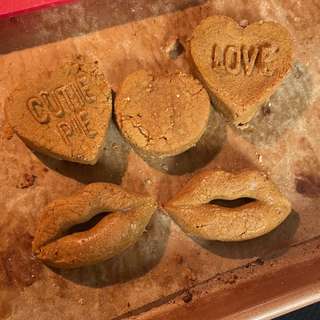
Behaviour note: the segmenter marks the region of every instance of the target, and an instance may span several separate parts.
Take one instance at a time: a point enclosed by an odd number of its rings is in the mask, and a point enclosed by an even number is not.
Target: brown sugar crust
[[[180,154],[196,144],[206,128],[210,112],[210,101],[207,92],[199,82],[189,75],[179,73],[173,74],[162,74],[154,76],[151,70],[138,70],[127,76],[117,91],[115,102],[115,109],[116,119],[120,130],[125,139],[142,155],[158,157],[165,157]]]
[[[16,88],[7,99],[5,105],[5,113],[7,121],[15,133],[31,148],[54,158],[87,164],[95,164],[102,152],[105,142],[112,109],[112,102],[111,89],[96,65],[90,63],[83,65],[69,63],[54,72],[49,80],[45,82],[38,79],[25,82]]]
[[[176,197],[166,204],[164,208],[170,216],[186,233],[194,236],[212,240],[229,241],[240,241],[255,238],[267,233],[275,228],[284,221],[291,211],[291,203],[275,186],[264,173],[249,169],[245,169],[234,173],[230,173],[223,171],[213,170],[204,172],[196,176],[180,191]],[[209,202],[216,199],[227,200],[240,199],[238,198],[249,198],[256,200],[234,208],[223,207],[213,204]]]
[[[229,17],[221,16],[212,16],[201,22],[195,30],[190,41],[191,58],[195,73],[207,89],[211,100],[218,111],[230,122],[239,125],[249,122],[260,105],[269,98],[272,93],[277,89],[292,66],[294,54],[292,44],[292,37],[286,29],[277,23],[273,22],[255,22],[244,28]]]
[[[73,196],[53,201],[45,208],[40,220],[33,243],[33,251],[37,257],[46,263],[55,267],[68,268],[79,267],[96,263],[109,258],[119,253],[138,240],[144,231],[150,218],[154,211],[154,200],[150,197],[143,197],[128,192],[116,185],[108,183],[93,183],[85,187],[83,191]],[[101,212],[110,213],[89,230],[69,234],[68,230],[76,225],[85,223]]]

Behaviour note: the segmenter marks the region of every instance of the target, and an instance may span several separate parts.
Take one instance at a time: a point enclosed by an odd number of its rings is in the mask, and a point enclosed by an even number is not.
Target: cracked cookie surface
[[[194,79],[192,76],[180,73],[172,74],[162,74],[154,76],[151,70],[138,70],[127,76],[119,88],[117,92],[115,103],[115,109],[116,119],[120,130],[125,139],[140,153],[145,156],[164,157],[180,154],[196,144],[206,128],[210,112],[210,101],[207,93],[199,81]]]
[[[185,232],[190,235],[210,240],[231,241],[241,241],[256,238],[269,232],[275,228],[283,222],[291,212],[291,203],[264,173],[250,169],[244,169],[237,172],[231,173],[219,170],[209,170],[201,173],[196,176],[170,201],[163,207],[169,215],[181,228]],[[228,201],[233,200],[250,199],[250,202],[233,207],[227,207],[211,203],[213,201],[218,199]]]

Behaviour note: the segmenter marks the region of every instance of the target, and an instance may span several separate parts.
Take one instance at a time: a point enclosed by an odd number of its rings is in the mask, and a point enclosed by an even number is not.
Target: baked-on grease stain
[[[307,197],[312,198],[320,197],[320,177],[317,175],[313,174],[309,174],[301,173],[295,180],[296,191],[301,194]]]
[[[32,250],[32,245],[33,237],[27,232],[17,232],[11,237],[10,242],[6,250],[2,251],[0,254],[0,267],[4,272],[4,280],[1,284],[2,288],[28,287],[38,280],[40,275],[42,271],[42,263],[33,255]]]

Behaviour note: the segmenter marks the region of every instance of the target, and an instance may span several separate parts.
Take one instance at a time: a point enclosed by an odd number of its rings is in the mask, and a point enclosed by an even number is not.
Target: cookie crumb
[[[10,140],[13,136],[14,132],[11,127],[7,124],[6,124],[3,129],[2,135],[2,139]]]
[[[191,302],[193,298],[193,294],[189,291],[187,292],[186,292],[182,298],[182,300],[186,303],[187,303]]]
[[[249,128],[249,123],[242,123],[244,124],[241,123],[236,126],[241,130],[243,130]]]
[[[244,28],[248,26],[249,22],[248,24],[248,20],[244,19],[240,21],[239,24],[240,26]]]
[[[174,255],[174,261],[178,264],[182,264],[183,260],[183,256],[181,254],[177,253]]]
[[[168,171],[169,169],[169,168],[167,164],[163,164],[161,165],[164,170]]]
[[[27,174],[27,173],[23,175],[23,179],[25,179],[17,185],[17,189],[18,188],[22,189],[27,188],[33,185],[35,180],[36,176],[35,176],[31,174]]]
[[[231,284],[235,283],[235,282],[238,277],[233,273],[229,273],[231,274],[226,274],[223,279],[223,282],[227,284],[227,283]]]
[[[147,179],[146,179],[142,182],[142,186],[144,186],[152,182],[151,181],[148,177]]]
[[[195,281],[197,278],[193,270],[189,268],[187,270],[186,268],[183,272],[183,275],[192,281]]]
[[[83,299],[81,299],[83,298],[79,299],[78,303],[81,305],[84,305],[85,304]]]
[[[173,51],[176,51],[178,49],[179,45],[179,38],[176,36],[171,36],[168,40],[166,44],[165,50],[168,54],[169,53]]]

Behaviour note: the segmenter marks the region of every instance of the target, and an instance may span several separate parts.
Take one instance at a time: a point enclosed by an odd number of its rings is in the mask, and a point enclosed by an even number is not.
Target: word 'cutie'
[[[241,60],[245,76],[250,76],[252,72],[255,65],[259,68],[263,75],[270,76],[274,73],[270,69],[271,64],[274,59],[274,54],[278,52],[278,48],[274,46],[262,47],[259,49],[254,46],[250,52],[246,46],[241,47],[239,46],[230,46],[223,50],[217,44],[214,48],[213,59],[213,70],[219,72],[223,72],[229,74],[236,75],[240,72],[241,66]]]
[[[37,96],[29,98],[27,102],[27,107],[35,119],[41,124],[49,124],[52,115],[57,118],[64,118],[66,113],[65,110],[72,114],[67,119],[63,119],[57,124],[57,128],[60,135],[64,142],[68,145],[72,144],[69,139],[74,133],[83,134],[92,140],[95,137],[97,133],[89,130],[88,126],[90,122],[87,111],[81,110],[84,107],[86,102],[91,103],[95,102],[97,98],[89,95],[88,78],[82,77],[75,80],[67,85],[64,85],[49,92],[45,90],[41,91]]]

